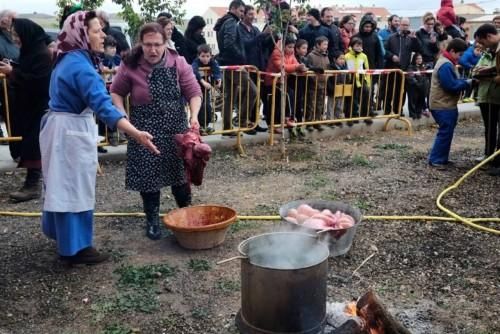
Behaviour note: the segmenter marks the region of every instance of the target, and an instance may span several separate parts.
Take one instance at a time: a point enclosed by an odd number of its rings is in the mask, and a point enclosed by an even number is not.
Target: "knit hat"
[[[307,13],[309,15],[313,17],[318,21],[321,22],[320,16],[320,12],[319,10],[315,8],[311,8]]]

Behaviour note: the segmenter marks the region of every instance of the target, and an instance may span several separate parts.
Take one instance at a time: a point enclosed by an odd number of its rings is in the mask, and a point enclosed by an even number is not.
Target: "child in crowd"
[[[302,76],[298,75],[299,76],[289,76],[288,84],[293,86],[296,90],[295,94],[296,98],[295,97],[294,105],[295,119],[299,122],[304,122],[304,114],[306,109],[305,104],[306,78],[303,74]],[[295,44],[295,56],[299,63],[304,64],[306,67],[308,45],[307,41],[303,39],[298,39]],[[303,126],[297,126],[297,132],[298,136],[303,139],[305,136],[305,132]]]
[[[363,53],[363,43],[361,39],[357,37],[353,37],[350,42],[350,46],[346,58],[347,68],[352,71],[356,71],[354,78],[353,100],[352,107],[349,113],[349,118],[374,116],[375,114],[370,111],[370,93],[371,81],[370,76],[357,72],[363,70],[369,70],[369,64],[368,59],[365,53]],[[365,119],[364,122],[369,125],[370,125],[374,122],[370,119]],[[358,121],[354,121],[354,123],[358,123]]]
[[[328,37],[320,36],[315,39],[315,45],[313,49],[306,58],[307,59],[306,64],[312,71],[316,72],[316,76],[308,79],[307,96],[307,111],[305,117],[307,122],[316,121],[322,121],[325,107],[325,93],[326,77],[323,72],[328,69],[330,64],[328,56]],[[308,131],[313,131],[313,127],[319,131],[324,129],[318,124],[307,127]]]
[[[345,107],[350,102],[347,102],[349,98],[345,96],[345,85],[347,81],[347,73],[337,73],[328,79],[327,88],[328,99],[327,102],[327,119],[331,119],[331,112],[333,109],[333,119],[338,119],[342,118],[342,114],[344,111]],[[347,70],[345,54],[341,52],[337,52],[337,53],[333,55],[334,62],[330,65],[332,70],[337,71]],[[333,123],[332,126],[335,125],[341,127],[344,125],[340,123]]]
[[[198,56],[192,63],[193,71],[202,89],[203,95],[203,101],[198,115],[198,119],[200,126],[200,135],[207,135],[213,133],[215,130],[208,125],[212,120],[211,94],[211,90],[213,86],[217,88],[221,88],[221,70],[216,60],[212,56],[211,48],[206,44],[202,44],[197,47]],[[199,69],[203,67],[209,67],[210,69],[208,76],[204,70]]]
[[[470,78],[472,69],[478,62],[481,57],[482,53],[482,45],[478,43],[474,43],[474,44],[470,46],[460,58],[458,63],[461,67],[462,74],[463,78]],[[472,95],[472,88],[465,91],[463,97],[462,102],[466,103],[475,101]]]
[[[458,37],[449,42],[445,50],[436,63],[431,79],[430,100],[430,107],[432,115],[439,127],[428,160],[429,166],[443,169],[450,165],[449,155],[454,132],[458,118],[458,112],[457,105],[461,91],[471,86],[472,79],[460,79],[457,71],[455,67],[459,59],[467,48],[467,43]]]
[[[104,42],[104,51],[102,59],[102,69],[106,71],[114,70],[118,70],[118,68],[121,62],[121,58],[116,52],[116,47],[117,43],[114,37],[110,35],[106,35]],[[111,83],[113,76],[113,74],[108,74],[105,78],[106,83]]]
[[[286,126],[290,128],[290,136],[293,138],[298,136],[297,130],[295,127],[293,116],[291,109],[290,97],[294,97],[294,86],[289,84],[288,84],[286,88],[276,85],[275,101],[274,124],[281,124],[281,94],[284,89],[286,89],[286,101],[285,112]],[[295,40],[291,38],[287,38],[285,41],[284,54],[284,62],[285,72],[288,74],[298,72],[303,72],[307,70],[306,66],[298,62],[294,54]],[[278,41],[272,53],[268,62],[266,72],[271,73],[279,73],[281,70],[281,45],[282,41]],[[264,83],[268,98],[264,113],[269,126],[271,125],[271,107],[272,99],[270,95],[272,92],[273,76],[265,76]],[[279,129],[274,129],[274,131],[280,133]]]
[[[118,69],[121,62],[121,57],[116,54],[116,47],[117,43],[114,37],[110,35],[107,35],[104,40],[104,52],[99,55],[100,61],[101,62],[100,67],[101,73],[105,82],[108,92],[113,79],[114,74],[109,72],[116,72]],[[125,141],[125,136],[117,131],[113,131],[105,126],[104,122],[97,120],[98,124],[98,131],[101,136],[107,136],[107,140],[111,146],[118,146],[120,143]],[[107,153],[107,151],[104,147],[98,146],[98,153]]]
[[[408,102],[409,114],[412,119],[420,119],[423,113],[426,117],[430,116],[425,112],[426,98],[430,83],[429,78],[425,73],[419,73],[427,69],[423,61],[422,54],[416,53],[413,56],[411,64],[408,68],[407,82],[409,87],[408,92]]]

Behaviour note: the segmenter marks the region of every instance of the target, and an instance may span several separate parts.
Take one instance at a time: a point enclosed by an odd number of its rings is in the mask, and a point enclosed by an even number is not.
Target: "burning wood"
[[[372,290],[370,290],[355,302],[346,303],[335,303],[329,304],[327,308],[328,318],[328,323],[335,328],[331,331],[327,331],[326,334],[412,334],[408,330],[401,325],[386,309]]]

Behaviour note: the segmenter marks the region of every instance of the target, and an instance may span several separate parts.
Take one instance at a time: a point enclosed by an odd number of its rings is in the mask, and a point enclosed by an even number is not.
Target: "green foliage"
[[[170,267],[168,264],[154,264],[152,265],[147,265],[140,267],[128,266],[124,266],[119,268],[114,271],[120,275],[118,282],[120,286],[138,287],[149,286],[151,285],[160,278],[165,277],[170,277],[175,275],[175,268]]]
[[[190,259],[188,263],[188,268],[196,272],[204,271],[208,271],[211,270],[211,266],[209,262],[207,260],[201,259]]]
[[[64,7],[67,5],[73,5],[76,3],[80,3],[83,10],[93,10],[97,9],[102,6],[104,0],[83,0],[79,1],[63,0],[57,0],[56,4],[59,9],[59,11],[57,14],[59,18],[60,18],[63,12]]]
[[[177,23],[181,23],[185,14],[185,10],[181,9],[187,0],[170,0],[166,1],[162,0],[140,0],[136,1],[130,0],[111,0],[115,3],[121,6],[122,10],[119,14],[128,25],[127,33],[133,38],[135,38],[141,26],[145,23],[155,21],[157,16],[161,12],[170,12]],[[74,2],[81,3],[84,10],[96,9],[102,6],[104,0],[84,0],[80,1],[72,0],[56,0],[56,3],[59,9],[58,16],[60,17],[65,6],[73,4]],[[134,9],[133,4],[138,4],[139,10],[137,11]]]
[[[157,0],[138,0],[139,9],[138,13],[134,10],[133,5],[134,1],[130,0],[113,0],[113,2],[121,6],[122,10],[119,14],[129,26],[127,32],[134,40],[140,28],[145,23],[155,21],[157,16],[160,12],[170,12],[177,23],[181,23],[183,18],[185,15],[185,10],[181,9],[187,0],[171,0],[167,1]]]

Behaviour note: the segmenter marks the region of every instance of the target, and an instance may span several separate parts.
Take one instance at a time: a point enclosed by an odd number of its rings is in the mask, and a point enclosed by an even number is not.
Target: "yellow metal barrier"
[[[5,118],[6,130],[7,130],[6,137],[0,137],[0,142],[21,141],[23,137],[19,136],[11,136],[12,134],[11,124],[10,117],[10,110],[8,93],[7,80],[5,75],[0,73],[0,77],[2,88],[3,97],[2,106],[3,110],[3,114]]]
[[[351,125],[362,120],[370,124],[375,119],[385,119],[384,132],[388,127],[388,123],[393,119],[400,120],[407,124],[408,134],[412,134],[412,126],[410,121],[401,116],[404,98],[404,72],[395,68],[394,70],[342,71],[325,71],[321,73],[308,72],[303,74],[297,74],[287,75],[283,89],[279,83],[281,74],[271,73],[262,73],[266,76],[272,77],[272,85],[265,87],[268,105],[265,109],[270,110],[268,123],[272,129],[297,126],[305,126],[312,131],[314,127],[321,130],[321,125],[330,125],[346,123]],[[287,96],[288,103],[285,108],[285,115],[286,124],[282,124],[280,96],[284,92]],[[273,144],[275,131],[270,131],[269,144]]]
[[[215,83],[211,78],[212,74],[209,67],[200,68],[200,74],[204,80],[212,83],[212,88],[208,89],[202,88],[204,101],[202,104],[202,108],[199,112],[199,118],[201,130],[205,134],[219,134],[225,136],[236,136],[236,147],[243,156],[244,152],[241,141],[241,133],[254,134],[260,119],[260,100],[261,78],[260,73],[256,67],[252,66],[221,66],[221,77],[222,79],[220,87],[215,87]]]

